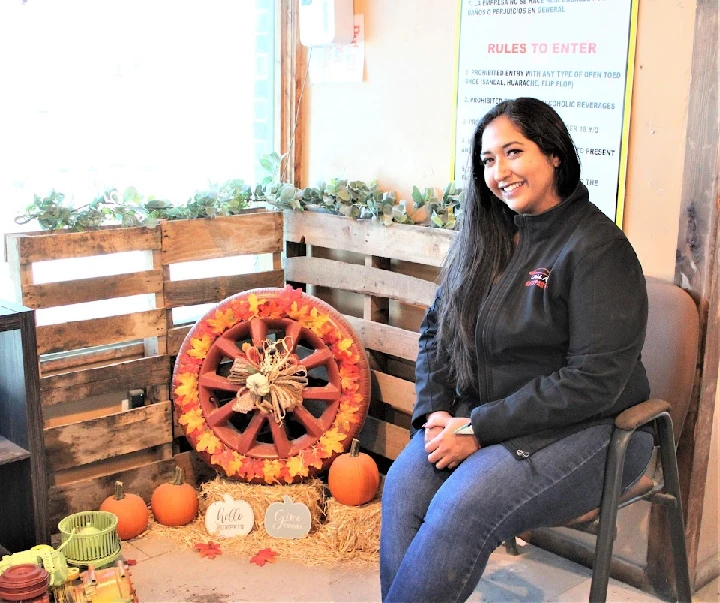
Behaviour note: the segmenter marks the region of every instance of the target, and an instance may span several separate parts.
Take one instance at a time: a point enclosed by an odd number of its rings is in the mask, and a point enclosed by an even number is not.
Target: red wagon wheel
[[[359,432],[366,416],[369,399],[369,369],[364,349],[353,330],[339,313],[323,301],[288,287],[284,289],[261,289],[242,293],[224,300],[198,321],[185,338],[178,356],[173,377],[173,392],[180,423],[190,444],[212,465],[227,476],[254,482],[297,482],[329,467],[336,455],[344,451]],[[284,339],[288,355],[306,370],[307,380],[301,392],[301,402],[286,411],[280,421],[263,405],[238,411],[238,397],[248,393],[249,383],[239,382],[230,371],[236,361],[244,363],[262,356],[263,347],[270,349]]]

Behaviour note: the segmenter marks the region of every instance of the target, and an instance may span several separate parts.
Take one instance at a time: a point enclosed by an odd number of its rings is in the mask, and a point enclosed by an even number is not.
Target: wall
[[[361,84],[330,84],[308,85],[304,142],[306,151],[302,179],[303,185],[336,176],[365,180],[378,179],[384,188],[397,191],[400,197],[409,198],[413,185],[444,187],[450,178],[452,88],[455,51],[457,7],[455,0],[354,0],[355,12],[365,14],[366,49],[365,81]],[[684,142],[695,10],[693,2],[677,3],[642,0],[640,5],[625,223],[625,229],[647,273],[668,280],[673,279],[684,152]],[[664,90],[661,103],[657,93]]]
[[[303,139],[304,148],[302,184],[309,185],[334,176],[365,180],[379,179],[382,188],[397,191],[400,198],[409,198],[413,185],[444,187],[450,178],[452,88],[455,51],[457,7],[455,0],[354,0],[355,12],[365,15],[365,76],[363,84],[308,84]],[[695,12],[695,2],[664,2],[660,0],[640,0],[624,229],[637,252],[646,274],[673,281],[681,196]],[[703,530],[699,560],[710,554],[712,533],[717,535],[718,501],[708,494]],[[629,560],[644,561],[646,542],[620,539],[617,551]],[[711,458],[707,487],[717,489],[717,463]],[[625,518],[627,522],[647,533],[646,520]]]

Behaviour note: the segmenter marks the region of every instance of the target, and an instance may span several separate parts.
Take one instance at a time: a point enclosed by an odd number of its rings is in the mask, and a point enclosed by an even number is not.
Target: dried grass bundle
[[[334,551],[344,559],[350,559],[374,563],[378,562],[381,513],[381,505],[379,500],[374,500],[361,506],[357,507],[343,505],[331,498],[327,500],[326,511],[326,522],[318,532],[318,539],[325,543],[328,548]]]
[[[200,511],[198,517],[188,525],[180,527],[168,527],[157,523],[152,516],[148,530],[138,538],[149,536],[167,538],[178,545],[191,550],[195,544],[212,540],[220,545],[224,554],[243,556],[251,556],[264,548],[272,548],[284,560],[295,561],[310,566],[330,566],[343,562],[359,565],[373,565],[378,563],[380,517],[380,501],[372,501],[360,507],[345,506],[326,496],[324,483],[317,479],[301,484],[267,486],[227,480],[219,477],[212,481],[202,484],[200,491]],[[230,538],[215,538],[209,535],[205,527],[205,512],[211,503],[222,500],[226,493],[237,499],[245,500],[252,508],[255,516],[254,529],[249,535]],[[303,502],[311,512],[311,530],[307,537],[299,539],[283,539],[269,536],[264,526],[265,513],[270,504],[283,501],[283,496],[289,496],[295,502]]]

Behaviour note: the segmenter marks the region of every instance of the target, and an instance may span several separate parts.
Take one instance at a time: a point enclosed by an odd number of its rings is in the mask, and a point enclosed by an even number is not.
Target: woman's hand
[[[433,464],[439,469],[454,469],[465,459],[480,448],[475,435],[455,435],[453,431],[469,423],[469,418],[454,418],[447,416],[435,416],[439,413],[431,413],[425,425],[425,449],[428,454],[428,461]]]
[[[453,419],[451,414],[445,411],[436,411],[427,415],[425,424],[423,425],[424,429],[424,441],[426,444],[440,433],[448,420]]]

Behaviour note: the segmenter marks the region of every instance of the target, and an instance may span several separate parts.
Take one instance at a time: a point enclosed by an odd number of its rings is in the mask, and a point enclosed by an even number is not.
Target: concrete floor
[[[142,539],[123,543],[123,557],[137,562],[132,568],[132,578],[141,603],[228,603],[244,601],[373,602],[380,600],[378,570],[374,567],[360,569],[353,567],[312,568],[281,560],[260,567],[249,563],[247,558],[224,554],[214,559],[200,558],[198,554],[180,548],[168,540],[155,537],[147,537]],[[508,556],[501,547],[492,555],[485,573],[469,601],[475,602],[571,602],[588,601],[591,570],[530,545],[523,545],[520,557]],[[612,579],[607,597],[609,602],[651,602],[660,600]],[[692,601],[699,603],[714,603],[720,601],[717,579],[696,594]]]

